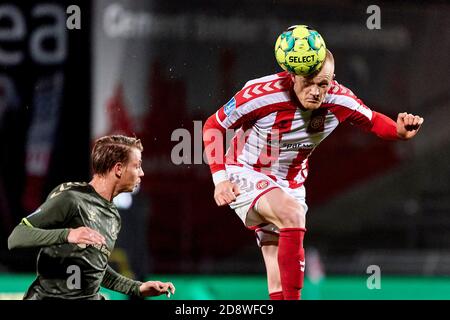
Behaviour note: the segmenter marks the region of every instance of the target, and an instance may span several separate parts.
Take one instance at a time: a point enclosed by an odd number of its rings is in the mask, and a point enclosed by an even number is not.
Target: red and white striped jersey
[[[373,126],[373,121],[377,114],[371,110],[347,88],[334,81],[321,106],[315,110],[305,110],[301,105],[292,89],[293,85],[289,73],[282,72],[249,81],[231,100],[217,111],[214,117],[210,117],[205,125],[205,130],[212,127],[224,131],[228,129],[237,129],[225,156],[225,164],[243,166],[264,173],[281,185],[290,188],[297,188],[303,185],[308,175],[308,157],[317,146],[343,121],[349,121],[367,130],[371,130]],[[226,169],[223,163],[210,163],[212,173]],[[205,146],[210,142],[205,141]]]

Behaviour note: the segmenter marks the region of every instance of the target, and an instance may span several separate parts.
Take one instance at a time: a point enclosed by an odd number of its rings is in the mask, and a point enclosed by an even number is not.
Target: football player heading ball
[[[398,114],[396,122],[384,115],[371,109],[348,88],[334,80],[335,63],[332,53],[326,49],[325,42],[317,31],[302,25],[287,29],[278,38],[275,48],[276,59],[284,71],[251,80],[214,114],[207,119],[203,129],[203,138],[215,188],[214,198],[218,206],[230,205],[248,229],[253,230],[264,258],[267,274],[269,295],[271,299],[300,299],[305,267],[305,254],[303,246],[306,222],[305,182],[308,174],[308,159],[315,148],[340,124],[347,121],[386,140],[407,140],[416,136],[424,118],[404,112]],[[226,129],[237,130],[226,155],[222,153]],[[221,137],[213,133],[221,131]]]

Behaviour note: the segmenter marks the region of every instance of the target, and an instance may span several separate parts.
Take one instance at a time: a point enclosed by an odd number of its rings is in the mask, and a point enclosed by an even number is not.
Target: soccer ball
[[[321,35],[316,31],[305,25],[295,25],[284,31],[277,39],[275,46],[275,56],[278,63],[283,69],[296,74],[297,75],[307,76],[320,69],[326,57],[326,47],[325,42]]]

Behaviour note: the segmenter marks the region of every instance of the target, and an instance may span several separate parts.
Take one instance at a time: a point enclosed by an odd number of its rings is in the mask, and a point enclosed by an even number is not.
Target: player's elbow
[[[214,127],[214,123],[216,122],[215,115],[216,114],[213,114],[206,120],[204,125],[203,126],[203,133],[207,132],[210,129]]]
[[[21,225],[19,225],[15,227],[8,238],[8,249],[10,250],[20,248],[24,246],[21,244],[20,237],[21,239],[20,232]]]
[[[14,230],[13,231],[8,238],[8,249],[10,250],[18,248],[18,244],[16,240],[15,242],[15,238],[16,238]]]
[[[208,118],[205,123],[203,127],[203,140],[205,144],[207,144],[213,140],[217,141],[217,139],[222,140],[225,132],[225,129],[221,126],[216,118],[215,114],[214,114]]]

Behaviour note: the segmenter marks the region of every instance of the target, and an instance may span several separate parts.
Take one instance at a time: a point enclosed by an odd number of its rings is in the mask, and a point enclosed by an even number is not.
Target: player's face
[[[141,183],[141,177],[145,175],[141,166],[142,162],[141,157],[141,151],[135,148],[131,148],[129,156],[129,160],[124,170],[123,177],[121,183],[123,186],[123,192],[131,192]]]
[[[294,83],[294,91],[297,97],[304,108],[308,110],[311,110],[319,108],[323,101],[327,92],[331,86],[334,74],[334,62],[327,60],[319,72],[310,76],[306,77],[296,75],[291,77]]]

